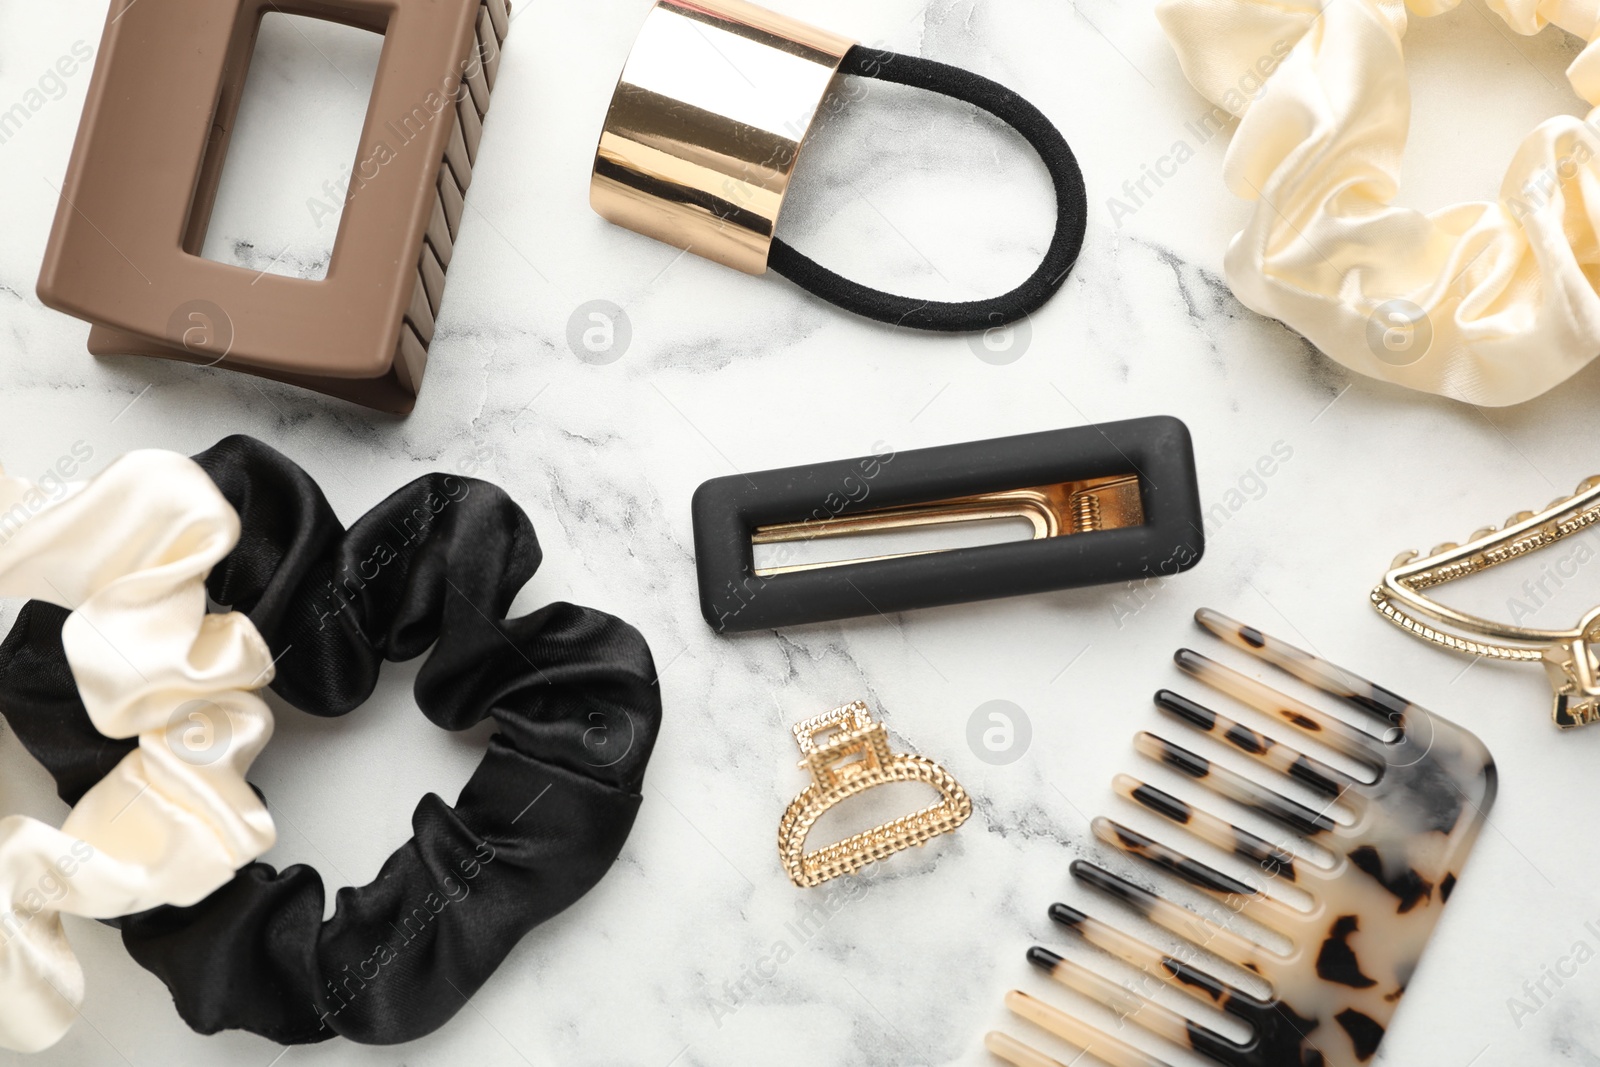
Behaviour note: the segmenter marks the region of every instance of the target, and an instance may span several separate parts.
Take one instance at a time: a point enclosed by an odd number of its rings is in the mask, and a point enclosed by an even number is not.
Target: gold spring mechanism
[[[1090,490],[1074,494],[1072,501],[1073,533],[1096,532],[1102,528],[1102,511],[1099,496]]]

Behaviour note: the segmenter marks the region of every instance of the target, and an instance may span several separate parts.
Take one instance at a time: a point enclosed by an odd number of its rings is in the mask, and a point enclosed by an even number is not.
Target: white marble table
[[[0,452],[9,471],[34,475],[81,442],[96,468],[134,446],[197,451],[233,431],[258,435],[313,471],[348,521],[415,474],[476,464],[529,510],[548,555],[518,610],[560,597],[620,613],[645,631],[658,659],[668,714],[637,826],[620,862],[595,892],[526,939],[451,1025],[407,1047],[280,1047],[246,1034],[199,1038],[181,1025],[160,982],[131,963],[109,928],[68,921],[90,982],[83,1021],[37,1064],[677,1064],[986,1064],[981,1034],[1000,1023],[1070,1061],[1073,1052],[1007,1018],[1000,997],[1017,986],[1077,1005],[1024,963],[1028,944],[1062,945],[1044,915],[1054,899],[1111,911],[1067,879],[1071,859],[1100,856],[1085,815],[1125,812],[1109,791],[1159,686],[1181,684],[1169,653],[1200,638],[1189,614],[1207,604],[1324,652],[1479,732],[1500,761],[1500,801],[1379,1058],[1388,1065],[1450,1067],[1600,1063],[1600,964],[1571,964],[1577,943],[1600,949],[1600,902],[1587,792],[1600,762],[1600,731],[1556,734],[1541,673],[1469,662],[1406,640],[1371,612],[1365,593],[1397,550],[1448,540],[1565,492],[1600,467],[1591,421],[1599,371],[1518,410],[1481,411],[1356,379],[1232,299],[1219,275],[1223,244],[1245,215],[1218,177],[1227,133],[1200,145],[1186,127],[1208,110],[1183,80],[1146,4],[1057,0],[773,0],[773,6],[886,46],[968,66],[1019,89],[1061,125],[1087,170],[1092,213],[1084,256],[1060,296],[1032,320],[1028,349],[1010,363],[979,359],[968,340],[898,333],[836,313],[778,278],[749,279],[611,227],[587,209],[593,140],[646,0],[575,4],[528,0],[509,41],[421,404],[402,421],[228,372],[85,355],[86,325],[42,308],[32,292],[89,76],[40,80],[77,42],[97,46],[105,0],[0,4],[0,113],[21,101],[28,114],[0,143]],[[704,478],[753,469],[1158,413],[1181,415],[1196,437],[1202,495],[1214,511],[1207,557],[1193,573],[1143,588],[1105,588],[727,638],[712,635],[697,612],[688,499]],[[1020,141],[957,106],[877,87],[811,144],[783,230],[797,246],[859,277],[932,297],[980,296],[1019,280],[1039,255],[1052,212],[1043,174]],[[278,703],[278,735],[253,776],[272,799],[282,839],[267,861],[315,864],[333,887],[364,884],[408,833],[413,803],[429,789],[452,798],[475,764],[487,732],[447,738],[413,712],[414,664],[389,670],[371,707],[338,721],[314,721]],[[787,885],[774,854],[775,823],[801,784],[787,725],[857,696],[873,702],[902,743],[945,762],[977,798],[974,818],[954,837],[885,865],[856,898],[794,933],[810,897]],[[1555,33],[1516,39],[1475,3],[1413,31],[1418,123],[1406,169],[1407,203],[1493,196],[1516,140],[1542,117],[1578,107],[1560,72],[1578,48]],[[235,157],[283,167],[281,179],[224,197],[209,254],[277,271],[315,273],[328,237],[305,203],[349,150],[283,148],[358,117],[372,51],[327,38],[320,58],[278,32]],[[967,747],[968,717],[989,700],[1013,701],[1031,720],[1032,744],[1015,763],[991,767]],[[625,308],[633,338],[613,363],[580,361],[566,343],[569,317],[591,299]],[[62,817],[47,778],[8,734],[0,739],[0,811]],[[1114,219],[1108,201],[1184,138],[1196,154],[1133,214]],[[1596,570],[1584,564],[1538,597],[1537,618],[1561,626],[1596,601]],[[1506,610],[1562,551],[1476,593],[1488,610]],[[1533,1013],[1509,1003],[1559,966]]]

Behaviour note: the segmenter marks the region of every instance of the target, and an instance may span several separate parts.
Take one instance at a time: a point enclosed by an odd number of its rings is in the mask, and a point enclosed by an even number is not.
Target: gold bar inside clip
[[[1144,525],[1144,519],[1138,475],[1115,475],[948,499],[920,504],[865,511],[853,514],[757,526],[752,535],[752,545],[780,544],[964,523],[1022,518],[1032,523],[1032,540]],[[761,577],[940,552],[946,549],[928,549],[839,560],[756,567],[753,574]]]

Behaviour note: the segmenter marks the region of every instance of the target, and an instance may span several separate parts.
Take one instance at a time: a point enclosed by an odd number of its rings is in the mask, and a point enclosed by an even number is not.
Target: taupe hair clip
[[[420,387],[487,112],[510,19],[505,0],[114,0],[37,287],[42,303],[93,323],[88,349],[95,355],[141,355],[229,367],[399,414],[411,410]],[[336,243],[325,279],[317,281],[265,274],[200,258],[263,14],[269,11],[320,18],[386,35]]]
[[[1593,646],[1600,641],[1600,607],[1590,610],[1570,629],[1540,629],[1493,621],[1442,605],[1421,591],[1488,569],[1566,539],[1600,521],[1600,475],[1582,481],[1573,496],[1556,499],[1541,512],[1521,511],[1509,516],[1503,528],[1487,527],[1474,532],[1465,544],[1447,543],[1436,546],[1425,558],[1413,551],[1401,552],[1370,596],[1373,606],[1390,621],[1418,638],[1473,656],[1515,662],[1542,663],[1554,689],[1553,720],[1563,730],[1600,720],[1600,664]]]

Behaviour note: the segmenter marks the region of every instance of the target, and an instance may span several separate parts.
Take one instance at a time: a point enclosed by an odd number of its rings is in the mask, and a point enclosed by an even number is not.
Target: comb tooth
[[[1169,690],[1157,691],[1154,699],[1157,706],[1172,717],[1217,737],[1237,750],[1324,795],[1337,798],[1344,789],[1357,783],[1350,776],[1267,735],[1259,733],[1198,703]]]
[[[1595,475],[1587,478],[1580,482],[1575,491],[1574,495],[1581,495],[1597,487],[1600,487],[1600,475]]]
[[[1509,517],[1504,525],[1508,527],[1516,525],[1534,517],[1533,511],[1523,510],[1515,513]]]
[[[1474,542],[1493,533],[1497,532],[1497,528],[1493,526],[1489,526],[1478,529],[1469,536],[1469,542]]]
[[[1381,742],[1350,725],[1307,704],[1188,649],[1182,649],[1174,656],[1177,665],[1195,678],[1257,710],[1286,722],[1301,732],[1317,737],[1338,751],[1377,770],[1378,764],[1374,762]]]
[[[1135,748],[1142,754],[1177,770],[1209,789],[1302,834],[1313,836],[1334,830],[1336,825],[1332,818],[1305,806],[1165,739],[1147,732],[1141,732],[1135,736]]]
[[[1053,980],[1098,1003],[1125,1019],[1182,1047],[1190,1047],[1215,1057],[1239,1052],[1242,1048],[1221,1035],[1146,997],[1135,993],[1073,961],[1046,952],[1052,963],[1046,969]],[[1035,954],[1030,951],[1030,960],[1035,960]]]
[[[1186,883],[1216,896],[1230,907],[1284,933],[1283,924],[1273,922],[1274,913],[1281,918],[1288,910],[1285,905],[1265,895],[1254,887],[1230,876],[1167,845],[1104,817],[1095,819],[1091,825],[1096,836],[1106,844],[1173,875]]]
[[[1016,1067],[1075,1067],[1085,1054],[1095,1056],[1095,1052],[1080,1053],[1070,1066],[999,1031],[990,1031],[985,1037],[985,1047],[994,1055]],[[1133,1049],[1136,1055],[1144,1058],[1124,1059],[1103,1059],[1096,1057],[1097,1061],[1111,1063],[1116,1067],[1146,1067],[1151,1064],[1166,1067],[1159,1062]],[[1092,1028],[1084,1027],[1085,1034],[1092,1034],[1097,1047],[1111,1038]]]
[[[1429,555],[1436,556],[1455,549],[1459,547],[1459,544],[1455,542],[1443,542],[1436,546],[1430,551]]]
[[[1006,1005],[1015,1014],[1079,1048],[1113,1067],[1170,1067],[1166,1062],[1148,1054],[1021,991],[1013,990],[1006,994]],[[986,1040],[987,1047],[1019,1067],[1045,1067],[1056,1062],[1048,1059],[1012,1059]],[[1025,1055],[1040,1056],[1037,1052],[1018,1042],[1013,1042]]]
[[[1043,1053],[1000,1031],[991,1031],[985,1035],[984,1043],[987,1050],[1000,1059],[1017,1067],[1069,1067],[1060,1061]]]
[[[1102,842],[1170,873],[1191,885],[1223,897],[1257,898],[1260,894],[1254,887],[1190,857],[1156,840],[1108,818],[1098,817],[1091,822],[1091,829]]]
[[[1405,698],[1357,674],[1280,640],[1249,629],[1216,613],[1202,609],[1196,616],[1203,626],[1253,655],[1287,672],[1299,680],[1343,701],[1390,726],[1404,726],[1414,706]],[[1238,640],[1233,640],[1216,627],[1229,624],[1240,632]],[[1358,738],[1369,747],[1374,742],[1368,735],[1357,733]],[[1275,695],[1271,689],[1261,685],[1262,692]]]
[[[1141,940],[1124,933],[1066,904],[1056,903],[1048,909],[1051,920],[1081,939],[1193,997],[1197,1001],[1230,1013],[1250,1022],[1270,1006],[1247,992],[1220,979]],[[1029,961],[1042,969],[1051,970],[1059,956],[1040,946],[1029,950]]]
[[[1234,964],[1261,974],[1262,959],[1269,954],[1262,946],[1185,908],[1164,900],[1116,875],[1087,861],[1076,860],[1070,866],[1072,876],[1099,891],[1119,900],[1150,921],[1198,947]]]
[[[1011,1036],[1000,1031],[990,1031],[985,1035],[984,1042],[986,1049],[995,1056],[1017,1067],[1065,1067],[1059,1061],[1024,1044]]]
[[[1121,795],[1187,830],[1202,840],[1251,862],[1269,879],[1280,878],[1295,883],[1299,874],[1294,855],[1247,830],[1126,774],[1118,774],[1114,781],[1114,788]]]

